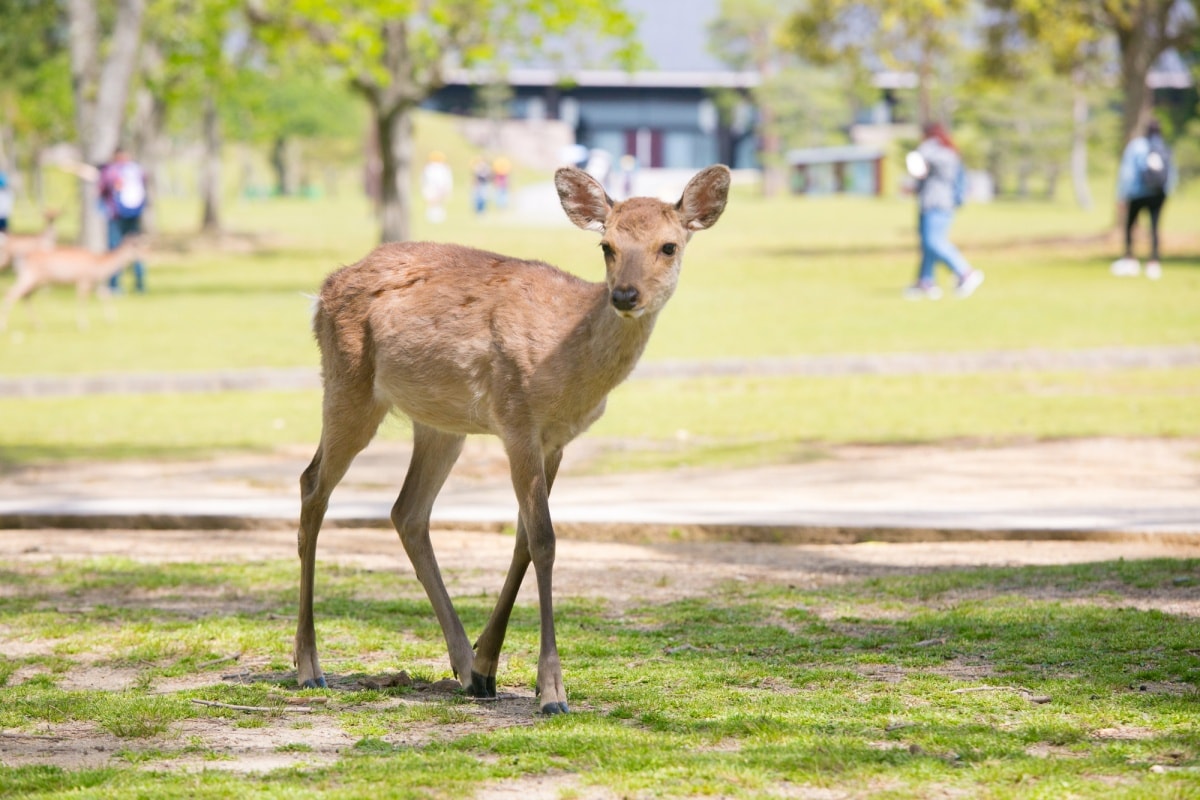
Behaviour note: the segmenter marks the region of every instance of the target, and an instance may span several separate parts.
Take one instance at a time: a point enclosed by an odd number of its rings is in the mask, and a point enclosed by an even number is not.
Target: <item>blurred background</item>
[[[600,441],[623,442],[613,463],[647,466],[808,458],[822,444],[1100,436],[1197,436],[1200,387],[1200,107],[1200,8],[1188,0],[1037,2],[1033,0],[574,0],[315,3],[277,0],[0,0],[0,165],[12,203],[8,233],[105,251],[104,201],[95,175],[122,147],[145,175],[146,292],[122,282],[112,321],[92,307],[81,332],[73,287],[52,288],[13,308],[0,347],[0,463],[11,466],[56,459],[199,454],[316,442],[319,401],[308,302],[324,275],[384,240],[445,239],[550,262],[595,280],[602,274],[596,243],[569,226],[557,203],[550,176],[563,163],[583,165],[618,199],[635,193],[674,198],[691,173],[717,161],[734,168],[736,186],[726,217],[690,247],[683,283],[647,354],[648,371],[622,389],[595,432]],[[930,121],[948,125],[968,171],[967,203],[958,216],[954,239],[989,281],[970,300],[912,304],[900,296],[917,269],[916,210],[903,160]],[[1122,149],[1154,118],[1172,147],[1176,182],[1163,213],[1163,280],[1114,278],[1108,265],[1121,254],[1122,211],[1115,192]],[[263,375],[229,389],[218,380],[195,392],[177,381],[148,392],[121,375],[211,373],[229,370]],[[896,367],[890,356],[979,355],[962,368]],[[978,366],[997,352],[1068,354],[1057,360],[1025,358],[1002,370]],[[0,270],[0,292],[10,292],[18,273]]]

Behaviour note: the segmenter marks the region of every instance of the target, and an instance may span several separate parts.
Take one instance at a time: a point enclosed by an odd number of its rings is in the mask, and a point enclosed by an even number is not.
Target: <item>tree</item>
[[[763,192],[768,196],[776,194],[785,182],[781,134],[778,123],[778,105],[773,101],[787,53],[780,45],[780,33],[784,22],[795,4],[773,0],[722,0],[718,16],[709,25],[710,50],[735,69],[752,69],[758,72],[761,82],[755,98],[759,116],[759,154],[763,169]]]
[[[1197,10],[1192,0],[1091,0],[1098,3],[1097,17],[1115,37],[1118,44],[1122,98],[1122,145],[1134,136],[1148,119],[1152,106],[1153,92],[1147,85],[1147,78],[1153,65],[1163,53],[1170,49],[1184,50],[1188,47],[1198,28]]]
[[[947,115],[945,109],[935,110],[938,77],[957,48],[959,27],[972,5],[969,0],[814,0],[793,15],[787,26],[787,35],[791,46],[809,60],[817,64],[849,64],[859,70],[887,69],[909,71],[916,75],[918,98],[918,121],[923,124]]]
[[[15,170],[27,164],[33,179],[32,194],[40,204],[41,198],[40,152],[49,143],[73,138],[73,130],[70,122],[72,106],[66,46],[67,23],[63,7],[57,0],[0,0],[0,63],[0,75],[6,76],[0,83],[0,170]]]
[[[612,0],[371,0],[335,6],[320,0],[251,0],[247,11],[263,39],[294,60],[299,49],[307,47],[307,55],[339,71],[369,107],[383,175],[379,208],[381,236],[384,241],[409,239],[414,113],[420,104],[444,83],[448,67],[495,66],[513,57],[539,52],[563,56],[580,46],[568,36],[577,31],[594,45],[598,40],[613,42],[616,49],[607,53],[608,63],[634,64],[638,56],[633,20]]]
[[[111,27],[102,25],[97,4],[92,0],[68,0],[68,10],[71,77],[76,119],[76,134],[81,155],[87,164],[97,165],[109,160],[119,143],[131,83],[137,61],[145,10],[145,0],[117,0]],[[105,241],[104,220],[99,209],[96,183],[89,181],[81,181],[81,241],[94,250],[103,250]]]
[[[218,233],[221,228],[221,162],[223,135],[222,108],[228,104],[228,98],[244,80],[255,80],[244,70],[248,54],[248,35],[237,26],[245,27],[240,0],[153,0],[148,12],[141,75],[145,98],[138,105],[143,160],[150,174],[170,116],[187,120],[198,135],[203,153],[198,166],[201,207],[200,230],[207,233]]]
[[[1089,97],[1091,86],[1098,82],[1102,67],[1102,41],[1104,34],[1095,13],[1097,9],[1091,2],[1048,3],[1043,0],[986,0],[991,14],[985,29],[986,46],[981,61],[982,72],[987,76],[1003,81],[1015,89],[1040,84],[1042,73],[1047,69],[1070,85],[1071,136],[1070,161],[1072,185],[1077,203],[1081,208],[1091,208],[1092,201],[1088,180],[1088,145],[1091,114]]]

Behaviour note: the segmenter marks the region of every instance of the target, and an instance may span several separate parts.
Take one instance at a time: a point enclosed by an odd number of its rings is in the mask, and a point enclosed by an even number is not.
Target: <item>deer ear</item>
[[[613,204],[602,186],[583,170],[572,167],[562,167],[555,172],[555,183],[561,204],[569,219],[578,227],[600,233],[605,231],[606,221]]]
[[[690,232],[709,228],[717,222],[725,207],[731,180],[730,170],[725,165],[713,165],[700,172],[689,181],[676,205],[685,226]]]

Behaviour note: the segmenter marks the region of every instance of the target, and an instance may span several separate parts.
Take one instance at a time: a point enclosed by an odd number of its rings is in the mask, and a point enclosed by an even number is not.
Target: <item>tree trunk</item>
[[[411,237],[410,210],[412,206],[411,181],[414,145],[413,138],[413,107],[402,102],[389,110],[373,108],[378,135],[381,172],[379,216],[382,242],[397,241],[406,241]]]
[[[220,121],[215,98],[210,94],[205,97],[203,112],[203,151],[201,167],[200,184],[203,208],[201,226],[201,232],[208,234],[220,233],[221,153],[222,139],[221,134]]]
[[[78,141],[81,157],[86,163],[98,166],[108,160],[119,143],[126,102],[137,58],[146,0],[118,0],[114,27],[105,58],[101,64],[101,29],[94,0],[69,0],[68,8],[70,56]],[[81,243],[94,250],[103,250],[106,243],[105,220],[98,203],[98,188],[95,182],[81,181]]]
[[[143,169],[149,201],[146,205],[141,218],[142,231],[151,232],[157,230],[157,206],[155,200],[165,195],[165,182],[162,177],[164,138],[163,132],[166,116],[166,102],[144,87],[135,94],[133,119],[131,123],[133,146]]]
[[[1072,142],[1070,159],[1072,186],[1077,204],[1081,209],[1090,210],[1093,205],[1088,179],[1088,133],[1089,111],[1085,85],[1086,80],[1082,69],[1076,69],[1072,76],[1073,103]]]

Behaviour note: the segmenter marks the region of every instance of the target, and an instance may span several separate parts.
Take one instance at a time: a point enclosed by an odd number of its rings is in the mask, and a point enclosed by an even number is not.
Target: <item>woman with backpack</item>
[[[956,294],[963,299],[973,293],[984,280],[983,273],[970,265],[948,237],[957,207],[962,204],[965,187],[965,175],[961,158],[946,128],[937,122],[924,126],[925,140],[906,157],[906,167],[917,183],[916,191],[919,208],[918,228],[921,246],[921,260],[916,283],[905,290],[904,296],[909,299],[939,299],[942,293],[935,280],[935,265],[941,260],[956,276]]]
[[[1132,255],[1132,231],[1143,209],[1147,211],[1150,220],[1151,256],[1146,265],[1145,276],[1155,281],[1162,276],[1159,258],[1159,225],[1162,208],[1175,180],[1170,150],[1162,136],[1161,128],[1157,120],[1151,119],[1146,126],[1144,135],[1132,139],[1124,150],[1119,170],[1118,197],[1126,206],[1124,242],[1124,256],[1112,264],[1111,273],[1118,276],[1138,276],[1141,264]]]

